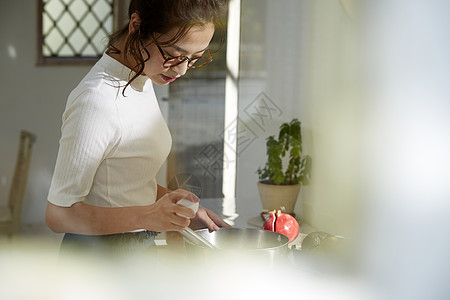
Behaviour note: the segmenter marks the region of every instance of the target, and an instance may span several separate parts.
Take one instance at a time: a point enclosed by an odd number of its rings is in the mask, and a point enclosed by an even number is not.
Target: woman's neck
[[[106,52],[107,54],[127,67],[132,70],[134,69],[136,65],[135,61],[132,56],[128,55],[124,49],[125,49],[126,37],[125,37],[120,40],[120,42],[113,46],[119,51],[115,51],[109,48]]]

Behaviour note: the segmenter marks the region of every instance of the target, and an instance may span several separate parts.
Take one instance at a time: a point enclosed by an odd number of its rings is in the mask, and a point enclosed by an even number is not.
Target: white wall
[[[343,9],[339,1],[299,1],[295,0],[267,1],[245,0],[243,6],[242,46],[246,48],[246,39],[253,39],[256,33],[248,32],[253,26],[248,25],[248,11],[257,5],[266,5],[265,15],[258,15],[249,22],[261,23],[264,29],[264,37],[260,37],[260,42],[264,47],[264,55],[265,73],[259,79],[247,76],[253,68],[259,69],[258,63],[253,65],[243,62],[241,70],[242,77],[239,83],[239,116],[253,132],[241,137],[242,143],[254,134],[255,140],[238,156],[237,201],[238,213],[247,217],[257,217],[262,208],[256,185],[258,178],[255,172],[257,168],[264,165],[267,159],[265,141],[267,137],[278,133],[279,125],[294,118],[299,118],[302,123],[304,153],[312,156],[313,164],[311,185],[302,187],[295,211],[301,220],[308,223],[318,230],[344,235],[349,234],[353,226],[356,207],[355,201],[357,190],[355,185],[356,149],[358,121],[358,102],[356,86],[355,37],[355,26]],[[254,101],[262,91],[276,106],[269,117],[268,111],[260,108],[260,113],[266,113],[263,126],[259,126],[247,113],[262,103]]]
[[[357,222],[359,199],[359,178],[360,129],[362,125],[361,112],[361,80],[360,71],[361,63],[358,39],[358,15],[349,16],[341,2],[351,4],[357,1],[336,1],[308,1],[306,37],[308,66],[301,70],[300,83],[303,87],[302,100],[306,109],[303,113],[309,125],[306,142],[313,158],[313,165],[311,185],[303,191],[303,200],[297,208],[307,222],[318,230],[346,236],[353,235],[358,227]]]
[[[304,60],[305,56],[299,54],[306,52],[306,47],[303,26],[305,19],[304,1],[289,0],[277,1],[243,0],[242,5],[242,20],[241,37],[242,51],[248,51],[241,58],[241,77],[239,81],[239,118],[243,123],[239,130],[238,141],[237,186],[236,191],[237,211],[243,218],[253,218],[258,216],[262,209],[257,188],[258,176],[255,171],[266,164],[266,137],[278,134],[279,126],[284,122],[288,122],[294,118],[299,118],[302,123],[304,133],[309,131],[310,127],[304,107],[305,102],[302,96],[304,87],[303,82],[299,82],[301,75],[301,70],[306,62]],[[305,140],[305,153],[308,153],[309,148]],[[263,57],[253,60],[252,56]],[[265,101],[267,108],[261,107]],[[254,9],[261,10],[255,14]]]
[[[47,195],[56,159],[60,134],[61,118],[68,94],[80,80],[88,70],[89,66],[36,66],[37,48],[37,1],[18,0],[14,1],[3,1],[0,16],[0,59],[2,71],[0,75],[1,88],[0,105],[0,201],[6,203],[13,174],[18,147],[20,130],[24,129],[36,134],[37,138],[32,155],[27,188],[24,196],[23,215],[23,223],[38,223],[43,222]]]

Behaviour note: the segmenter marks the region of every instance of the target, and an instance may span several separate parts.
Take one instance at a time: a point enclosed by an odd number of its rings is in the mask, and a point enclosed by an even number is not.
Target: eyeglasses
[[[167,55],[162,49],[155,40],[155,43],[157,47],[164,59],[163,67],[168,68],[173,67],[185,62],[186,61],[188,61],[188,68],[192,69],[199,68],[213,61],[213,59],[209,48],[207,49],[209,57],[197,57],[192,59],[188,57],[184,56],[178,56],[172,57]]]

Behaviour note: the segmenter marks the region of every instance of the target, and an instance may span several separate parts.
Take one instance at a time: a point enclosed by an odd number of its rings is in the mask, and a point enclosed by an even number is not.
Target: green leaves
[[[274,136],[269,136],[266,143],[268,160],[263,169],[259,168],[257,171],[260,181],[268,181],[268,183],[278,185],[289,185],[296,184],[300,182],[304,185],[308,185],[309,183],[312,160],[309,155],[302,156],[302,147],[301,124],[298,119],[294,119],[289,123],[283,123],[280,127],[280,131],[277,141]],[[289,161],[286,169],[283,173],[283,159],[289,152]]]

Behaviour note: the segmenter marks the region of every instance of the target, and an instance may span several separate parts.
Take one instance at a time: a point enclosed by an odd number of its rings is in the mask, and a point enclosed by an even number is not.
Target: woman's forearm
[[[142,216],[146,213],[144,210],[151,210],[152,206],[138,207],[140,206],[124,207],[98,207],[79,202],[70,207],[61,207],[48,202],[46,213],[46,223],[51,230],[58,233],[71,233],[95,235],[104,235],[131,231],[143,228]]]
[[[200,202],[196,196],[185,190],[178,190],[163,194],[156,203],[144,206],[116,207],[100,207],[94,206],[80,202],[76,203],[70,207],[62,207],[48,202],[46,212],[46,222],[48,227],[53,231],[59,233],[71,233],[93,235],[103,235],[127,232],[139,229],[162,232],[169,231],[180,231],[189,225],[190,219],[196,215],[190,208],[175,204],[182,199],[189,199],[195,202]]]
[[[152,215],[152,206],[111,207],[99,207],[79,202],[70,207],[61,207],[48,202],[46,212],[46,223],[51,230],[57,233],[70,233],[96,235],[101,235],[127,232],[139,229],[146,229],[151,231],[145,221],[145,215]],[[159,185],[157,191],[157,200],[171,191]]]

